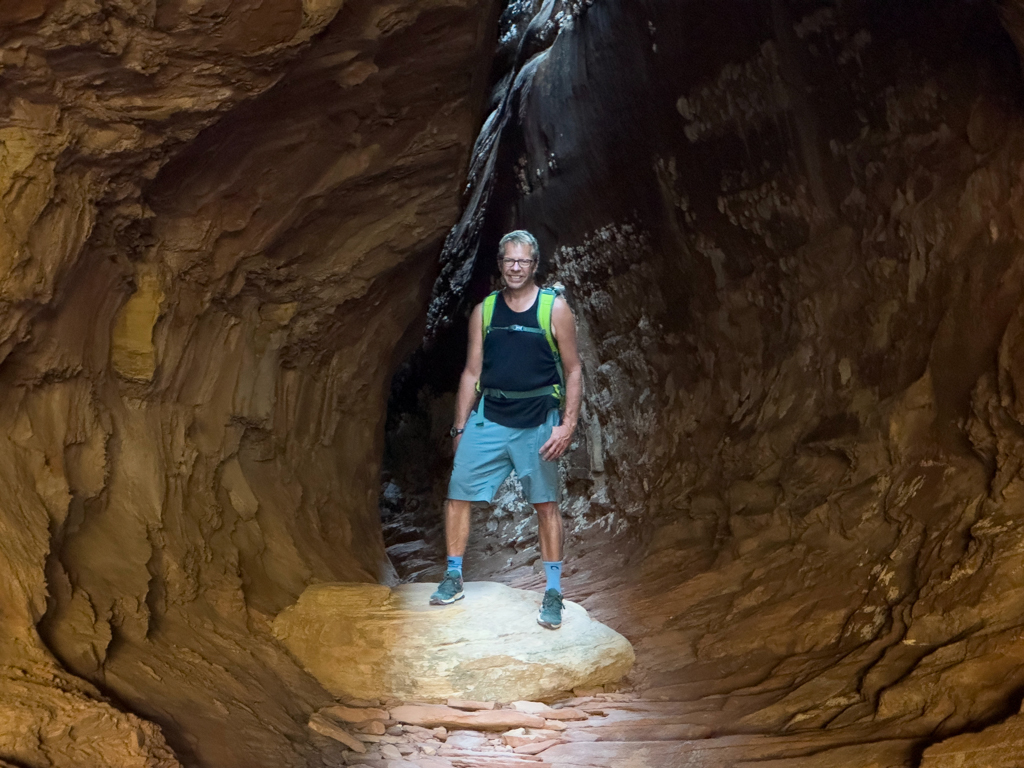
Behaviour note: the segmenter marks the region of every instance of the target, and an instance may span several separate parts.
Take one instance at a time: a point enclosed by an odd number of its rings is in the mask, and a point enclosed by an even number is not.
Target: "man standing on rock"
[[[582,393],[582,376],[572,313],[564,299],[551,290],[538,288],[535,279],[539,258],[538,242],[529,232],[518,230],[505,235],[500,242],[498,262],[505,287],[475,307],[470,319],[468,353],[457,396],[455,422],[450,432],[455,442],[455,456],[446,509],[447,572],[429,602],[445,606],[463,598],[462,560],[469,536],[471,502],[490,502],[498,488],[515,468],[526,498],[537,510],[540,544],[547,584],[537,623],[553,630],[561,625],[562,606],[561,577],[563,532],[559,506],[558,459],[566,452],[577,424]]]

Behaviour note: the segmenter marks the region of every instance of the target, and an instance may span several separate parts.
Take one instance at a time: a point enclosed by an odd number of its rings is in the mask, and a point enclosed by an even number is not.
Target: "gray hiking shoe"
[[[540,611],[537,620],[540,625],[548,629],[558,629],[561,624],[561,618],[563,606],[563,597],[556,589],[548,589],[545,593]]]
[[[462,575],[457,571],[453,570],[449,570],[445,575],[438,588],[430,597],[430,605],[448,605],[464,598]]]

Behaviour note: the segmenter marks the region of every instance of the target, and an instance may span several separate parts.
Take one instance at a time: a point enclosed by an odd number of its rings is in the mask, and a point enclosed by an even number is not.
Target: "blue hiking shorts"
[[[518,429],[503,426],[484,418],[482,404],[471,414],[455,454],[453,470],[448,489],[448,499],[490,503],[499,487],[514,469],[522,486],[525,498],[529,503],[558,502],[560,498],[558,461],[544,461],[538,451],[550,437],[553,427],[559,424],[560,418],[557,408],[550,411],[544,424],[534,427]]]

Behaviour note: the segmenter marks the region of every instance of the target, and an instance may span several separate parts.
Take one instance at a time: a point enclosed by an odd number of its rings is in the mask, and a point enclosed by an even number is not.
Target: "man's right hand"
[[[453,456],[457,450],[461,439],[463,434],[458,434],[453,439]]]

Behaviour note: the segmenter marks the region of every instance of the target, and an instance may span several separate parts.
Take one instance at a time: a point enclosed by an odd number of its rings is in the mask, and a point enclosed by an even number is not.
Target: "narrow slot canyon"
[[[1024,256],[1024,5],[1022,0],[187,0],[2,0],[0,21],[0,768],[334,768],[1017,768],[1024,753]],[[566,626],[505,636],[509,654],[531,633],[619,671],[599,685],[548,684],[542,702],[464,702],[442,727],[422,712],[491,675],[516,690],[547,675],[511,664],[450,672],[441,647],[419,650],[433,624],[474,620],[483,634],[509,623],[502,600],[539,598],[544,585],[536,516],[511,478],[489,506],[476,505],[465,569],[469,607],[419,608],[395,596],[428,594],[445,573],[444,501],[452,462],[452,427],[472,308],[498,285],[498,240],[523,227],[539,239],[541,285],[561,284],[575,316],[585,390],[579,425],[559,467],[565,537]],[[586,610],[598,633],[575,641]],[[369,618],[357,626],[343,610],[355,605]],[[629,640],[626,656],[601,626]]]

